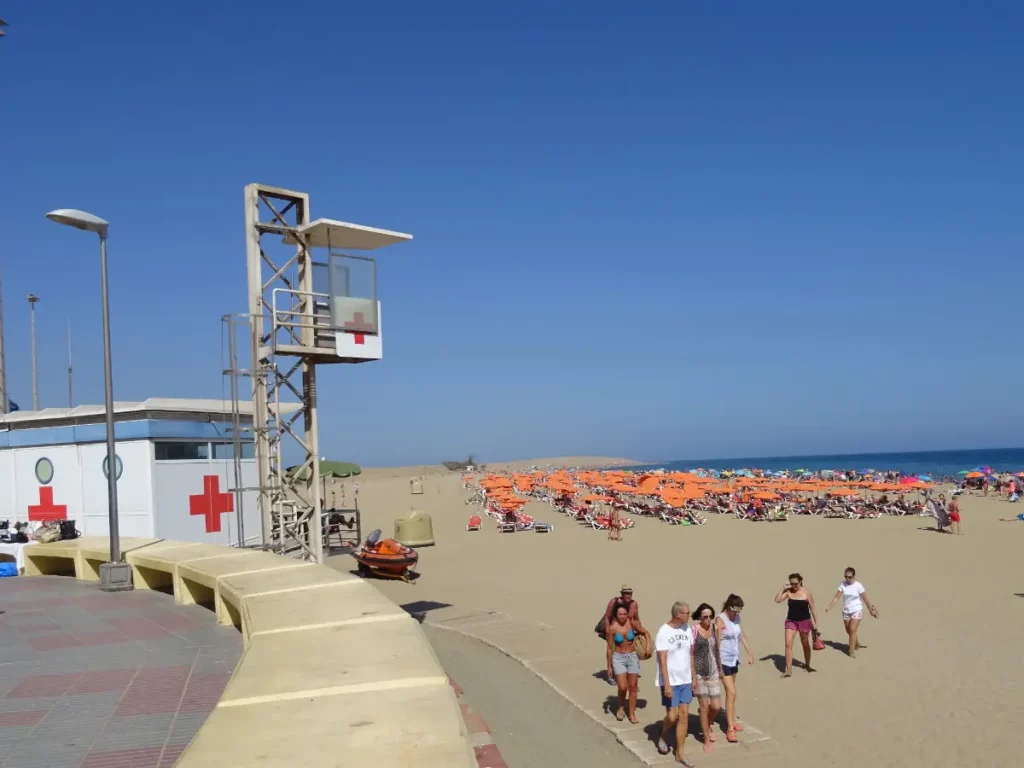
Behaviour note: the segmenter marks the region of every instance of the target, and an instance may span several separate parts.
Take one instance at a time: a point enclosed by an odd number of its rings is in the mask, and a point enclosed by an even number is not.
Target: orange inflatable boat
[[[407,581],[416,576],[414,569],[418,561],[418,552],[392,539],[381,539],[381,532],[378,528],[372,532],[360,549],[353,554],[358,563],[358,569],[361,576],[373,575],[385,578],[395,578]]]

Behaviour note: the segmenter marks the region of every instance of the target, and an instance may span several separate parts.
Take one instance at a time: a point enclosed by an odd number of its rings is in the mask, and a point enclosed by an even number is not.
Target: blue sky
[[[466,3],[82,3],[5,1],[0,14],[12,25],[0,43],[0,266],[3,270],[9,388],[22,407],[31,405],[27,292],[37,293],[42,405],[65,404],[66,321],[74,323],[77,401],[102,402],[97,248],[93,237],[48,223],[43,214],[54,207],[83,207],[109,219],[116,398],[223,395],[220,315],[245,309],[242,187],[254,181],[308,191],[313,214],[412,232],[416,241],[379,254],[379,288],[385,315],[385,359],[378,364],[324,368],[320,376],[322,453],[372,464],[438,461],[471,451],[488,459],[589,452],[649,459],[1020,445],[1022,358],[1011,349],[1020,331],[1020,257],[1024,218],[1024,108],[1021,101],[1024,19],[1015,5],[992,3],[970,15],[954,3],[845,5],[863,16],[822,12],[820,3],[577,2]]]

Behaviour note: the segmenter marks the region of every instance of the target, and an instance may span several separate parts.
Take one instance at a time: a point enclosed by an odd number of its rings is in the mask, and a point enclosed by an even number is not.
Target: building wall
[[[103,472],[106,444],[56,445],[0,450],[0,478],[4,479],[0,492],[0,520],[27,521],[44,517],[75,519],[78,529],[87,535],[102,535],[108,533],[107,494],[106,477]],[[152,536],[151,443],[144,441],[119,442],[115,448],[123,469],[118,484],[119,517],[121,533],[126,536]]]
[[[122,536],[144,536],[226,544],[237,543],[237,524],[234,495],[227,492],[234,484],[233,462],[229,459],[207,459],[183,461],[155,461],[152,440],[118,441],[116,449],[122,471],[118,480],[119,529]],[[82,445],[47,445],[0,450],[0,520],[20,521],[39,520],[42,509],[49,507],[48,516],[75,520],[77,528],[85,535],[108,535],[107,479],[103,471],[106,443],[90,443]],[[248,540],[259,539],[261,532],[256,492],[243,493],[245,535]],[[243,487],[256,486],[255,461],[243,460]],[[52,477],[43,471],[44,484],[36,473],[41,459],[52,465]],[[206,513],[208,509],[230,508],[231,511]],[[206,494],[207,485],[217,493]]]
[[[238,526],[234,494],[227,491],[234,486],[233,462],[229,460],[199,459],[182,461],[154,461],[154,492],[156,515],[156,529],[153,535],[162,538],[214,543],[225,545],[238,543]],[[262,538],[256,491],[247,491],[242,494],[244,517],[243,525],[246,540],[251,542]],[[254,460],[242,460],[242,486],[250,488],[256,486],[256,469]]]

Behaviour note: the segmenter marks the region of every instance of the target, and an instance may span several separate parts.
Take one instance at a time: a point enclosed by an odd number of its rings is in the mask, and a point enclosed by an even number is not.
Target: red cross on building
[[[231,493],[220,493],[219,488],[219,476],[213,475],[207,475],[203,477],[204,485],[204,490],[202,494],[190,495],[190,516],[203,515],[206,519],[206,532],[221,532],[221,514],[233,511],[233,499]]]
[[[48,486],[40,486],[39,491],[39,505],[28,505],[28,519],[32,521],[49,522],[55,520],[63,520],[67,519],[67,505],[55,505],[53,499],[53,488]]]
[[[347,330],[357,331],[353,334],[355,344],[360,345],[365,345],[365,332],[374,330],[371,324],[367,323],[362,312],[354,313],[352,321],[347,321],[342,327]]]

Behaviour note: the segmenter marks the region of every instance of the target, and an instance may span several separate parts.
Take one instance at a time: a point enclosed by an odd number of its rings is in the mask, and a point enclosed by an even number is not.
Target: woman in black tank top
[[[782,677],[790,677],[792,670],[793,642],[798,633],[803,647],[805,662],[805,668],[809,673],[815,671],[811,666],[811,635],[816,629],[818,621],[813,596],[803,585],[803,578],[798,572],[789,575],[788,582],[777,595],[775,599],[776,603],[788,602],[785,626],[785,670]]]

